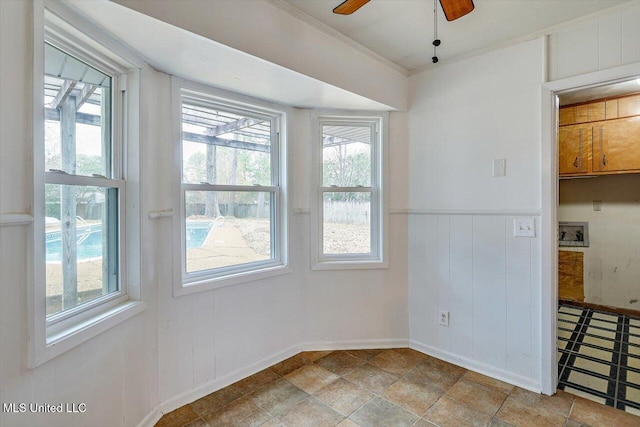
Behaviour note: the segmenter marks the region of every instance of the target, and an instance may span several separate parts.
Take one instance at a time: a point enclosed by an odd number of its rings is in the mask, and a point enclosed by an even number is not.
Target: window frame
[[[174,296],[185,295],[290,273],[288,260],[288,213],[287,192],[286,119],[288,111],[286,108],[253,98],[233,93],[176,77],[172,77],[172,89],[174,157],[174,210],[173,220]],[[256,185],[258,186],[183,182],[182,117],[182,107],[184,102],[246,116],[267,119],[271,121],[271,185]],[[265,260],[192,272],[186,272],[186,211],[185,196],[187,191],[208,191],[265,192],[273,195],[270,208],[272,225],[271,246],[273,258]]]
[[[310,250],[312,270],[331,270],[388,268],[388,241],[387,237],[388,211],[386,192],[387,170],[388,157],[387,152],[388,113],[370,112],[319,111],[312,114],[312,167],[311,246]],[[324,186],[323,163],[323,129],[324,125],[335,126],[353,126],[372,127],[371,166],[371,181],[369,187],[358,186],[354,187]],[[352,253],[342,254],[324,254],[324,194],[332,192],[362,192],[371,194],[370,203],[371,220],[370,227],[370,252],[365,254]]]
[[[135,161],[138,157],[138,131],[139,121],[137,106],[140,68],[144,65],[136,54],[122,46],[104,31],[97,29],[68,6],[55,2],[36,0],[34,4],[33,147],[33,223],[29,250],[32,267],[28,280],[29,344],[29,367],[35,367],[65,352],[142,311],[147,307],[140,299],[139,272],[139,206],[134,200],[138,194],[139,168]],[[48,316],[46,312],[46,286],[45,213],[44,201],[45,184],[117,188],[118,290],[67,310]],[[44,86],[44,58],[45,42],[50,45],[112,77],[111,122],[111,177],[75,175],[45,170],[44,130],[45,120],[43,100]]]

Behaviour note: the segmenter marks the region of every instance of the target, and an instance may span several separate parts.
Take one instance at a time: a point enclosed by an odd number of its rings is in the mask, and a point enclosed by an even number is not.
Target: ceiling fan
[[[471,12],[474,8],[473,0],[439,0],[444,12],[445,16],[448,21],[452,21],[461,17]],[[368,0],[347,0],[342,3],[333,9],[333,12],[337,14],[348,15],[353,13],[370,1]]]

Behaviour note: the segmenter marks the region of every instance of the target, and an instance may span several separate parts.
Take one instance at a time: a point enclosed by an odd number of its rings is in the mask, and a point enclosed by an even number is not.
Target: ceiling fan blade
[[[452,21],[461,17],[471,12],[474,8],[473,0],[440,0],[440,3],[443,9],[447,21]]]
[[[337,14],[348,15],[353,13],[370,1],[368,0],[347,0],[342,3],[333,9],[333,12]]]

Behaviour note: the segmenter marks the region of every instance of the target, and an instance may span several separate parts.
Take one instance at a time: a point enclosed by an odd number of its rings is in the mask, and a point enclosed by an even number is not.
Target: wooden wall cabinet
[[[564,126],[559,128],[559,171],[560,175],[583,175],[591,173],[592,141],[592,130],[590,125],[573,125],[569,126]]]
[[[559,115],[559,174],[566,177],[592,175],[624,173],[640,173],[640,94],[605,100],[560,108]]]
[[[640,116],[631,117],[601,122],[594,125],[592,137],[593,153],[593,172],[607,172],[640,171]]]

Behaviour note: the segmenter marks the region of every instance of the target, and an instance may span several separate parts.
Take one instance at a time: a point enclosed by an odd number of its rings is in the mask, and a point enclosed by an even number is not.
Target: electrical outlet
[[[449,326],[449,313],[448,311],[440,310],[439,313],[439,324],[443,326]]]

